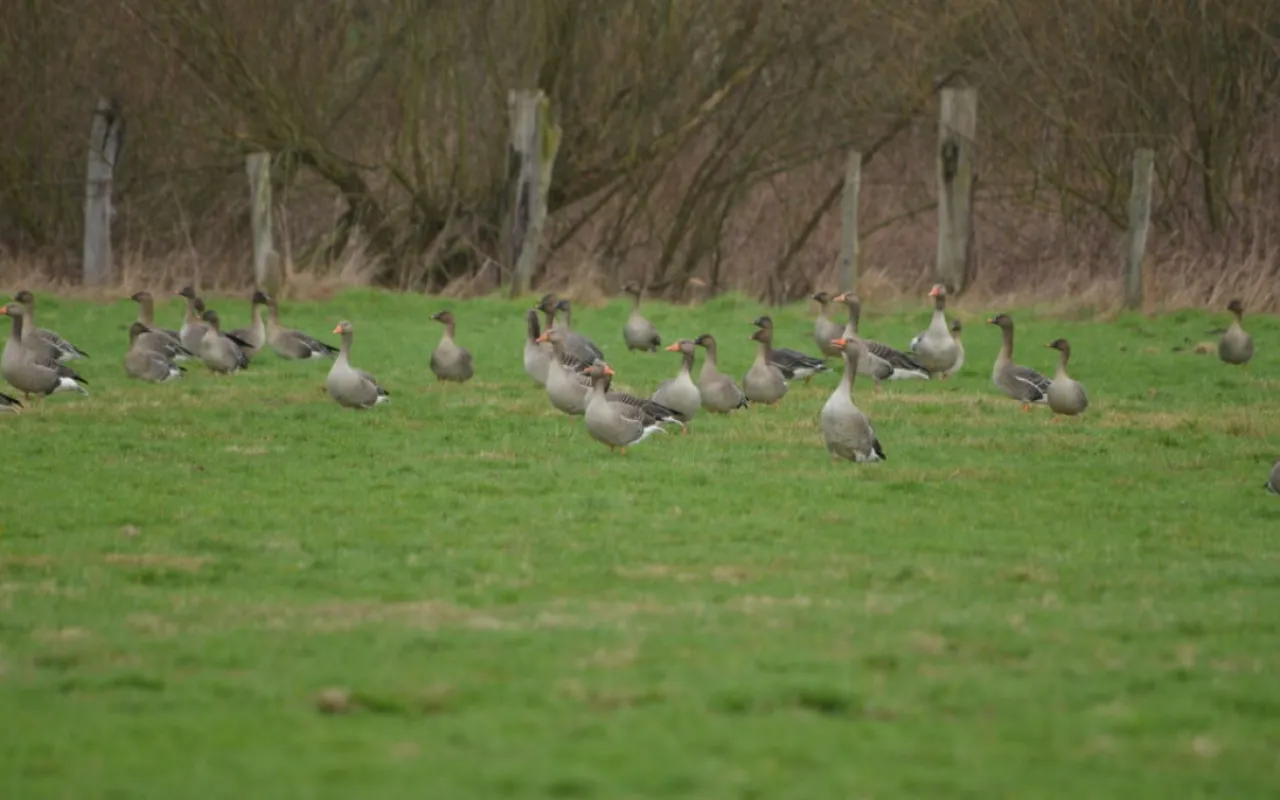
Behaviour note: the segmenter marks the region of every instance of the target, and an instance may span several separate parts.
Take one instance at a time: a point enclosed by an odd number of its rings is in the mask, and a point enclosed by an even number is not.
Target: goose
[[[243,343],[242,349],[247,359],[252,359],[266,343],[267,337],[266,325],[262,313],[262,307],[268,304],[269,300],[265,293],[256,289],[251,297],[251,322],[249,326],[232,330],[228,335]]]
[[[956,344],[958,353],[956,361],[951,369],[943,373],[944,379],[958,374],[964,365],[965,357],[965,353],[962,338],[963,325],[959,318],[956,318],[951,321],[950,329],[953,339]]]
[[[456,344],[454,337],[456,325],[455,317],[451,311],[445,310],[433,315],[431,319],[441,323],[446,327],[439,343],[432,353],[430,360],[430,368],[439,381],[465,382],[473,376],[472,356],[468,350]]]
[[[589,380],[577,369],[565,363],[565,333],[561,330],[553,327],[541,333],[536,340],[539,344],[549,343],[554,353],[548,360],[548,367],[545,388],[548,399],[553,407],[568,415],[575,416],[585,413],[587,397],[590,387]]]
[[[1242,328],[1242,320],[1244,308],[1241,299],[1232,299],[1226,309],[1233,314],[1234,318],[1226,331],[1222,334],[1218,347],[1219,358],[1226,363],[1234,365],[1243,365],[1247,368],[1254,353],[1254,345],[1252,337]]]
[[[331,367],[326,379],[326,388],[330,396],[342,406],[355,409],[367,409],[389,401],[389,392],[369,373],[351,366],[350,361],[350,352],[353,336],[353,329],[350,321],[342,320],[333,330],[333,334],[341,334],[341,344],[339,352]]]
[[[829,369],[821,359],[811,357],[799,351],[788,348],[779,348],[775,349],[771,347],[769,357],[771,363],[779,369],[786,380],[803,379],[807,382],[814,375]],[[759,328],[766,329],[770,331],[770,342],[772,342],[773,323],[771,317],[765,315],[754,319],[753,324]]]
[[[1280,459],[1273,466],[1270,472],[1268,480],[1264,486],[1271,494],[1280,494]]]
[[[701,393],[691,376],[696,353],[694,340],[682,339],[668,346],[665,350],[682,353],[682,361],[680,369],[675,377],[661,382],[652,396],[652,400],[678,412],[687,420],[691,420],[703,403]],[[682,429],[687,432],[687,426]]]
[[[219,315],[212,309],[207,309],[202,316],[206,329],[200,343],[199,356],[206,367],[215,373],[229,375],[249,366],[250,361],[245,353],[248,343],[231,334],[225,334],[221,332]]]
[[[0,356],[0,375],[14,388],[24,393],[28,400],[32,394],[42,398],[55,393],[74,392],[88,395],[87,381],[68,366],[55,360],[36,355],[23,346],[24,306],[16,302],[11,302],[0,308],[0,315],[9,315],[13,320],[10,337]]]
[[[624,293],[629,294],[635,299],[624,327],[624,339],[629,352],[637,350],[654,353],[661,344],[661,338],[655,327],[640,311],[640,305],[642,294],[640,287],[634,283],[627,283],[623,288]]]
[[[181,378],[186,370],[161,353],[143,343],[148,336],[161,341],[161,346],[171,346],[172,343],[160,338],[157,332],[149,330],[141,321],[135,321],[130,328],[130,347],[124,359],[124,368],[127,375],[133,378],[149,382],[162,383]]]
[[[186,360],[194,358],[194,352],[183,345],[181,337],[178,331],[157,327],[154,322],[154,299],[150,292],[144,290],[135,293],[129,298],[140,306],[136,321],[144,326],[146,330],[153,334],[158,338],[169,340],[174,345],[170,359],[175,360]]]
[[[19,413],[23,407],[22,403],[15,398],[0,391],[0,413]]]
[[[709,411],[716,413],[727,414],[739,408],[749,408],[749,403],[744,392],[730,376],[719,371],[717,365],[717,345],[712,334],[703,334],[693,341],[706,350],[706,356],[696,384],[701,397],[702,406]]]
[[[591,385],[589,377],[585,375],[585,367],[582,371],[564,362],[561,356],[564,344],[564,332],[554,327],[539,336],[539,342],[550,342],[556,353],[550,360],[546,388],[548,398],[552,406],[566,414],[576,416],[584,414]],[[639,407],[657,418],[683,425],[687,422],[680,413],[657,402],[619,391],[609,391],[608,400]]]
[[[1033,369],[1015,364],[1012,359],[1014,335],[1014,322],[1007,314],[1001,314],[988,320],[988,324],[999,326],[1002,331],[1002,344],[993,367],[992,380],[996,387],[1010,397],[1022,403],[1023,412],[1029,410],[1030,404],[1037,403],[1042,404],[1046,402],[1046,394],[1049,388],[1050,382],[1045,376]]]
[[[22,290],[13,296],[13,301],[23,306],[23,346],[37,356],[58,361],[66,361],[88,357],[87,353],[81,350],[54,331],[37,327],[35,319],[35,297],[30,291]]]
[[[894,373],[894,368],[889,362],[869,352],[864,342],[862,354],[856,365],[857,373],[874,379],[874,392],[882,392],[881,381],[889,379]],[[848,308],[848,319],[842,331],[836,338],[863,340],[856,334],[860,307],[856,297],[850,293],[842,293],[834,298],[834,302],[840,302]]]
[[[332,358],[338,353],[339,349],[300,331],[284,327],[280,322],[278,304],[273,296],[267,295],[268,313],[266,323],[266,342],[278,356],[287,360],[304,360],[322,358]]]
[[[596,362],[584,370],[583,375],[591,381],[584,417],[586,428],[591,436],[609,447],[611,451],[618,449],[624,455],[627,447],[642,442],[654,433],[664,432],[661,419],[643,407],[611,399],[608,390],[610,379],[616,373],[604,362]]]
[[[830,318],[830,312],[832,296],[824,291],[819,291],[810,297],[820,304],[820,310],[814,324],[813,338],[823,356],[827,358],[841,356],[841,351],[833,345],[833,341],[842,336],[843,327]]]
[[[932,375],[939,375],[945,380],[955,366],[956,361],[959,356],[959,348],[949,328],[945,314],[946,292],[944,285],[935,284],[928,295],[934,299],[935,306],[929,327],[911,340],[910,347],[916,361]]]
[[[758,343],[757,354],[743,381],[744,392],[749,401],[775,405],[784,397],[788,389],[788,384],[783,372],[772,360],[772,326],[765,326],[753,332],[751,339]]]
[[[865,414],[855,405],[852,395],[852,389],[858,367],[864,357],[865,345],[857,338],[837,338],[831,343],[842,351],[844,366],[841,382],[822,408],[820,419],[825,444],[833,461],[842,458],[856,463],[885,461],[887,457],[882,446]]]
[[[834,301],[844,303],[848,309],[849,315],[843,338],[859,338],[868,356],[873,356],[864,374],[869,370],[872,377],[876,378],[878,388],[879,380],[930,379],[930,373],[912,357],[881,342],[864,339],[858,335],[861,306],[859,299],[849,291],[836,297]],[[877,363],[876,358],[886,363],[889,369],[885,376],[885,368]],[[858,369],[863,370],[862,363]]]
[[[196,354],[190,351],[180,343],[180,339],[166,335],[160,329],[153,329],[146,325],[140,320],[136,320],[130,328],[130,350],[135,347],[155,353],[167,361],[181,361],[196,358]],[[133,332],[133,326],[138,326],[141,330],[136,337]]]
[[[189,285],[179,290],[176,295],[186,298],[186,306],[183,323],[179,332],[181,343],[190,351],[198,354],[200,350],[200,344],[208,327],[202,321],[202,316],[205,310],[203,301],[197,296],[193,287]]]
[[[1069,341],[1059,338],[1046,345],[1047,348],[1058,350],[1061,355],[1055,374],[1045,393],[1047,404],[1054,413],[1051,421],[1059,419],[1057,415],[1077,416],[1083,413],[1089,405],[1088,397],[1084,386],[1070,377],[1066,371],[1071,352]]]
[[[552,294],[546,294],[541,300],[538,307],[547,315],[546,330],[557,326],[563,335],[564,341],[564,354],[572,358],[577,364],[588,365],[599,359],[604,361],[604,354],[597,345],[586,337],[572,331],[571,320],[571,303],[566,299],[558,299]],[[563,325],[555,325],[555,315],[558,311],[563,313]]]
[[[553,350],[549,343],[538,341],[541,334],[537,309],[531,309],[526,312],[526,340],[523,353],[523,361],[526,374],[541,386],[546,387],[548,370]]]

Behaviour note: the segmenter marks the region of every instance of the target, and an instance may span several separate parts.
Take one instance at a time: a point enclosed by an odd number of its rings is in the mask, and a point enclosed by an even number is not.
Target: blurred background
[[[1147,292],[1162,307],[1215,304],[1243,294],[1252,308],[1280,309],[1280,3],[1243,0],[384,0],[8,0],[0,6],[0,266],[12,278],[74,279],[80,271],[89,126],[97,98],[110,98],[126,125],[115,177],[114,255],[121,282],[183,281],[194,273],[205,286],[244,287],[253,283],[246,153],[271,152],[276,244],[289,266],[291,291],[360,283],[462,295],[492,291],[500,275],[500,229],[507,198],[508,92],[541,88],[562,131],[535,286],[605,293],[632,279],[671,299],[689,296],[691,278],[774,301],[796,299],[835,282],[844,162],[850,148],[863,152],[860,292],[884,298],[923,291],[932,280],[937,236],[938,89],[947,85],[978,89],[975,294],[1107,305],[1117,298],[1133,152],[1141,146],[1156,150]]]

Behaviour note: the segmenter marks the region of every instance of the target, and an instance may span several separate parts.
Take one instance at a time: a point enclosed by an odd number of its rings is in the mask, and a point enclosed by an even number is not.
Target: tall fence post
[[[123,120],[114,104],[105,98],[98,100],[92,119],[88,150],[85,191],[85,215],[82,274],[85,284],[102,284],[113,278],[111,226],[115,213],[112,204],[113,173],[123,145]]]
[[[1133,158],[1131,191],[1128,203],[1128,224],[1124,270],[1124,286],[1125,308],[1132,310],[1140,308],[1144,301],[1143,269],[1150,219],[1151,200],[1153,184],[1154,150],[1145,148],[1135,150]]]
[[[507,159],[507,170],[511,201],[505,229],[507,238],[506,261],[513,269],[509,292],[513,297],[528,292],[536,264],[547,212],[546,202],[554,165],[560,142],[560,129],[551,122],[549,101],[541,90],[521,90],[509,92],[509,137]]]
[[[977,119],[977,91],[972,88],[944,88],[941,92],[937,170],[939,205],[938,245],[936,260],[937,279],[954,295],[959,295],[972,284],[976,273],[973,256],[973,200],[976,175],[974,150]]]
[[[842,292],[855,291],[859,272],[860,245],[859,240],[859,204],[862,154],[855,150],[848,153],[842,195],[841,222],[841,236],[839,262],[839,287]]]
[[[282,288],[283,276],[279,258],[275,253],[273,242],[271,171],[271,154],[266,152],[254,152],[246,155],[246,171],[249,183],[251,210],[251,224],[255,286],[270,295],[275,295]]]

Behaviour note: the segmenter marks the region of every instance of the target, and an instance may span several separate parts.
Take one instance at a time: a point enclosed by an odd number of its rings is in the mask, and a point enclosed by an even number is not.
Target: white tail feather
[[[70,392],[75,391],[85,395],[89,395],[88,389],[70,377],[61,377],[58,384],[53,393]]]

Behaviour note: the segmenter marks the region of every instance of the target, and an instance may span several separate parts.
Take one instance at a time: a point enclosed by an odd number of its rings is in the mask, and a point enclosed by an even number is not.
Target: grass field
[[[794,386],[781,407],[695,420],[688,436],[656,436],[619,457],[588,437],[581,421],[556,413],[522,371],[523,304],[494,300],[463,303],[359,291],[322,305],[287,303],[284,322],[325,337],[341,317],[355,324],[354,363],[381,378],[393,401],[366,414],[339,409],[322,389],[327,363],[288,363],[267,352],[244,374],[217,378],[195,365],[181,384],[152,386],[126,380],[121,365],[134,304],[85,304],[39,295],[39,321],[87,349],[92,398],[58,395],[28,413],[0,417],[0,798],[191,797],[1187,798],[1276,796],[1280,782],[1280,501],[1260,488],[1280,449],[1280,321],[1247,317],[1260,350],[1250,374],[1174,348],[1226,319],[1193,312],[1096,324],[1018,314],[1017,360],[1048,372],[1057,354],[1043,344],[1064,335],[1094,405],[1085,419],[1049,425],[1047,409],[1024,413],[989,384],[1000,332],[965,312],[967,368],[957,381],[854,387],[889,456],[883,465],[831,464],[816,420],[837,376]],[[646,307],[667,341],[711,331],[720,340],[722,368],[740,377],[750,362],[755,305],[726,296],[701,307]],[[623,384],[646,392],[678,367],[676,353],[628,354],[620,342],[625,303],[576,310],[574,326],[600,342]],[[426,365],[441,328],[428,317],[443,306],[457,309],[460,341],[474,352],[479,377],[468,385],[436,385]],[[925,309],[905,316],[864,318],[864,336],[902,345],[928,322]],[[777,344],[813,351],[809,308],[776,309]],[[247,301],[209,298],[232,328],[246,323]],[[158,322],[177,327],[181,304],[164,301]]]

